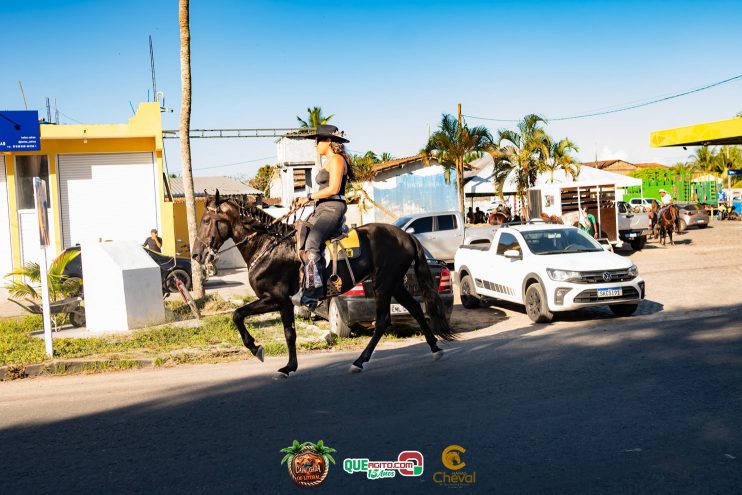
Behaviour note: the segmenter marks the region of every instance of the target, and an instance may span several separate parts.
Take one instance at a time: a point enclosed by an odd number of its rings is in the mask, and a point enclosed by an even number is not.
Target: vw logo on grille
[[[612,276],[610,272],[604,272],[602,276],[602,277],[605,282],[607,282],[611,281],[612,277]]]

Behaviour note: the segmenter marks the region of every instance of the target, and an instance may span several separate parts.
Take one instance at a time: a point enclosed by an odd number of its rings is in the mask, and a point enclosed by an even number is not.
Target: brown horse
[[[653,233],[654,237],[658,237],[662,245],[666,244],[665,238],[666,234],[669,238],[671,245],[675,245],[672,236],[674,230],[680,231],[677,227],[679,216],[679,210],[677,206],[673,204],[668,206],[662,213],[661,215],[659,214],[662,209],[661,205],[656,200],[652,200],[652,217]]]

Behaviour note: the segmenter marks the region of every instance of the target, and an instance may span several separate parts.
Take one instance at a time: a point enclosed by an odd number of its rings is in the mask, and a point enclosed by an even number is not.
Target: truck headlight
[[[627,274],[633,278],[634,277],[638,276],[638,269],[636,265],[632,265],[627,271]]]
[[[550,278],[555,281],[568,281],[580,278],[580,272],[574,271],[563,270],[555,269],[547,269],[547,273]]]

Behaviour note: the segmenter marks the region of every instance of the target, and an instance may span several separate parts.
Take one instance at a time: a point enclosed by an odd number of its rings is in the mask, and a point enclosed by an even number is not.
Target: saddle
[[[337,263],[341,257],[345,262],[354,286],[356,282],[354,274],[349,260],[357,258],[361,255],[361,247],[359,237],[356,229],[348,230],[344,224],[339,233],[326,242],[326,248],[329,253],[331,262],[332,270],[327,280],[327,288],[328,296],[332,297],[340,294],[343,282],[341,278],[337,273]]]

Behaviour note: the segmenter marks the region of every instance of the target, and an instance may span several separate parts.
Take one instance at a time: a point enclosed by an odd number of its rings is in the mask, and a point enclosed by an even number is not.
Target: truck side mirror
[[[414,234],[415,233],[415,229],[412,227],[407,227],[404,231],[410,234]]]
[[[503,253],[506,258],[513,259],[521,259],[522,255],[521,251],[513,249],[508,249],[510,250],[507,250]]]

